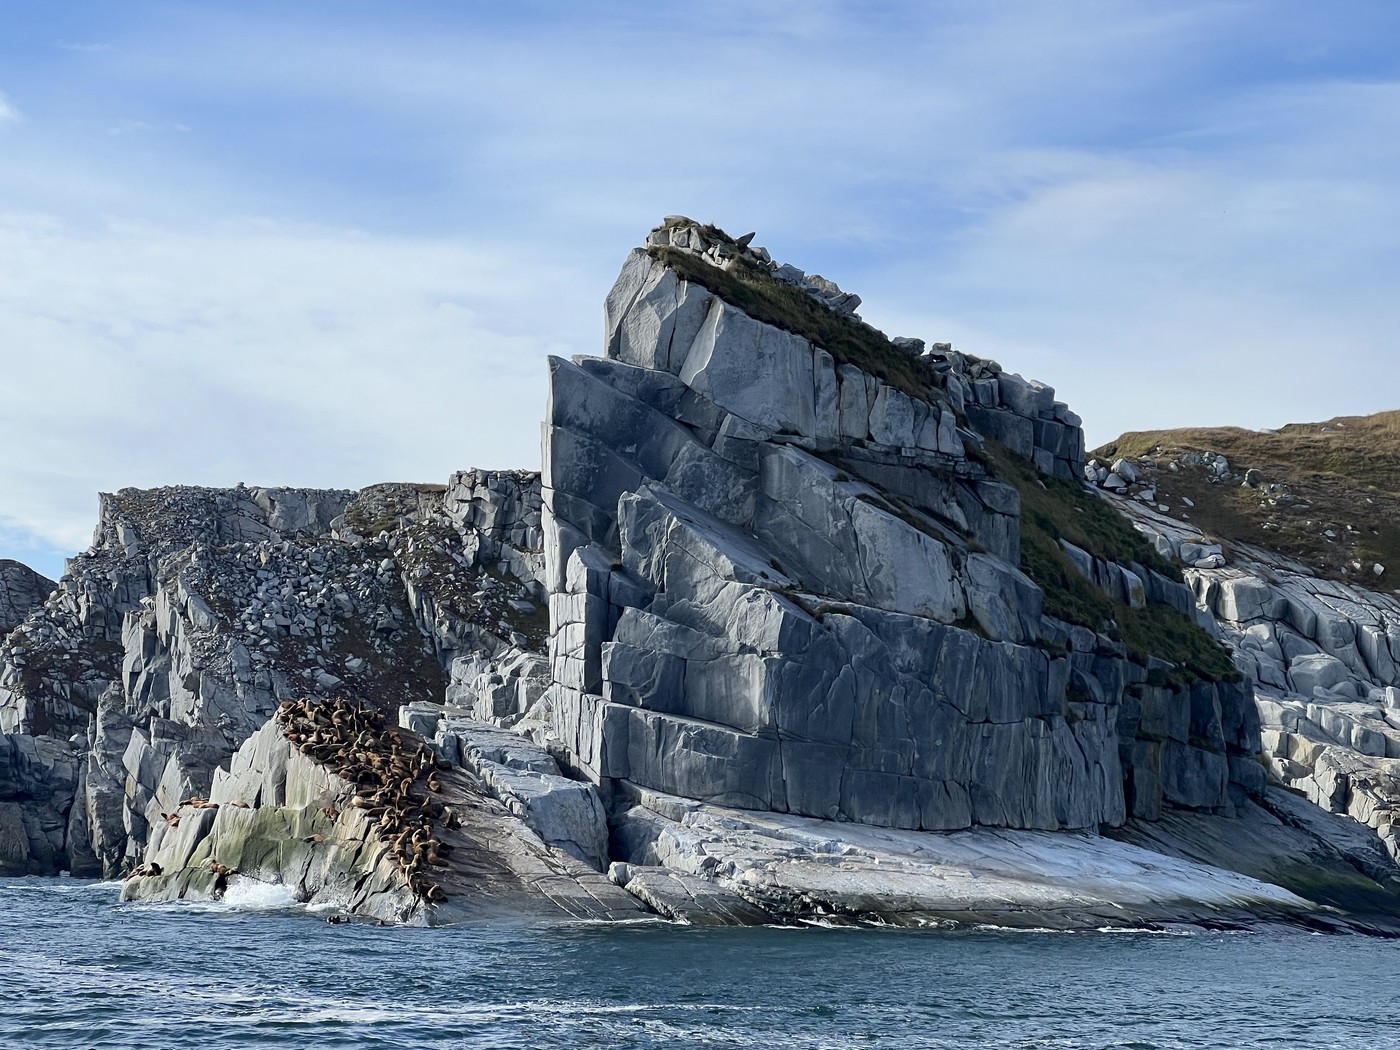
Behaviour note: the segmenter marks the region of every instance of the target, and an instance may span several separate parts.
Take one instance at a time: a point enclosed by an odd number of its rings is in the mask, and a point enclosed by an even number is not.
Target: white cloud
[[[68,51],[93,53],[111,50],[110,43],[87,42],[55,41],[55,46],[60,49]]]
[[[46,217],[0,217],[0,331],[6,332],[0,359],[10,389],[25,391],[7,410],[7,430],[24,436],[25,455],[0,459],[0,489],[7,492],[0,525],[76,550],[87,544],[96,493],[130,485],[259,483],[357,487],[383,480],[443,480],[454,468],[538,465],[538,429],[521,421],[539,416],[546,352],[583,352],[596,310],[571,292],[586,282],[549,262],[497,246],[470,247],[428,239],[381,238],[331,230],[242,222],[191,234],[129,223],[84,231]]]
[[[20,112],[9,100],[4,93],[0,93],[0,127],[10,124],[18,123],[22,118]]]

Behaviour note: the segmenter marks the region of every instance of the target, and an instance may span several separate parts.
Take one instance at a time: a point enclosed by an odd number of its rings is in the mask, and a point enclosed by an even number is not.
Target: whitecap
[[[278,911],[301,907],[292,887],[282,883],[266,883],[251,879],[235,878],[230,881],[221,902],[229,909],[243,911]]]

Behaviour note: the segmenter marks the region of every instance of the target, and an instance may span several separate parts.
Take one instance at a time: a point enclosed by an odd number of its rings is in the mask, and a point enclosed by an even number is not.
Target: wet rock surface
[[[220,897],[241,879],[290,886],[298,900],[356,919],[435,925],[500,913],[581,919],[616,920],[644,915],[642,905],[568,854],[546,844],[466,771],[438,757],[419,735],[387,725],[377,712],[345,701],[288,702],[235,755],[228,773],[217,776],[210,799],[185,799],[154,836],[144,864],[125,882],[124,900],[203,899]]]

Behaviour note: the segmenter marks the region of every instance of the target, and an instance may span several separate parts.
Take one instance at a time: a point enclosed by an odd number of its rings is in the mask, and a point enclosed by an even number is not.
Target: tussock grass
[[[1369,573],[1372,563],[1388,567],[1382,585],[1392,587],[1400,574],[1400,410],[1363,417],[1342,417],[1321,423],[1291,424],[1272,434],[1233,428],[1200,428],[1128,433],[1092,453],[1105,462],[1122,455],[1135,458],[1154,455],[1161,466],[1192,450],[1226,455],[1235,474],[1258,468],[1265,483],[1283,483],[1296,499],[1270,504],[1270,494],[1232,482],[1214,482],[1201,468],[1184,467],[1176,473],[1162,469],[1157,476],[1159,498],[1207,535],[1229,544],[1248,543],[1285,553],[1324,577],[1357,580],[1354,560],[1362,563],[1361,579],[1375,587],[1379,582]],[[1191,498],[1196,507],[1186,509],[1181,497]],[[1336,535],[1329,539],[1324,533],[1330,528]]]
[[[1169,607],[1158,605],[1135,609],[1103,592],[1079,572],[1060,545],[1061,538],[1096,556],[1126,565],[1134,562],[1180,582],[1180,569],[1160,556],[1123,516],[1104,500],[1075,482],[1042,476],[1033,465],[992,440],[987,442],[986,457],[1000,477],[1017,488],[1022,502],[1020,567],[1044,592],[1044,610],[1050,616],[1106,634],[1122,642],[1132,660],[1145,666],[1151,656],[1177,664],[1179,669],[1163,677],[1178,685],[1194,680],[1235,681],[1241,679],[1226,650],[1190,618]]]

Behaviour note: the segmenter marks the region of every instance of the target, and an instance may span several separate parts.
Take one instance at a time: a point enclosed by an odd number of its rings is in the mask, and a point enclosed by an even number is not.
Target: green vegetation
[[[818,303],[808,292],[778,279],[759,266],[737,255],[731,261],[729,269],[722,270],[689,252],[663,245],[647,248],[648,252],[684,279],[696,283],[757,320],[799,336],[828,351],[836,361],[856,366],[911,396],[930,403],[943,400],[935,373],[906,352],[899,349],[880,331]],[[722,231],[706,228],[711,235],[723,238]]]
[[[1207,535],[1228,545],[1246,543],[1278,551],[1299,561],[1323,577],[1356,580],[1355,562],[1361,562],[1361,574],[1373,587],[1372,564],[1387,566],[1387,577],[1400,570],[1400,410],[1365,417],[1342,417],[1322,423],[1288,425],[1273,433],[1230,428],[1204,428],[1130,433],[1092,453],[1107,463],[1120,456],[1155,459],[1158,499]],[[1182,460],[1194,451],[1225,455],[1237,476],[1252,468],[1261,472],[1263,489],[1215,480],[1202,468],[1182,462],[1176,471],[1165,470],[1167,462]]]
[[[1017,488],[1021,496],[1023,535],[1028,523],[1037,531],[1056,540],[1063,539],[1102,558],[1124,564],[1136,562],[1180,583],[1182,578],[1179,568],[1161,556],[1136,529],[1104,500],[1077,482],[1042,475],[1033,464],[996,442],[988,440],[986,458],[999,477]]]
[[[1058,541],[1064,540],[1096,556],[1123,564],[1136,563],[1180,582],[1180,571],[1160,556],[1136,530],[1106,501],[1074,482],[1041,476],[1033,464],[993,441],[987,441],[986,457],[1001,479],[1015,486],[1021,497],[1021,569],[1044,591],[1044,612],[1059,619],[1105,633],[1123,643],[1131,659],[1146,666],[1151,656],[1177,664],[1178,670],[1165,676],[1165,680],[1178,685],[1197,679],[1232,682],[1240,678],[1226,649],[1192,620],[1167,606],[1155,605],[1135,609],[1103,592],[1074,566]]]

